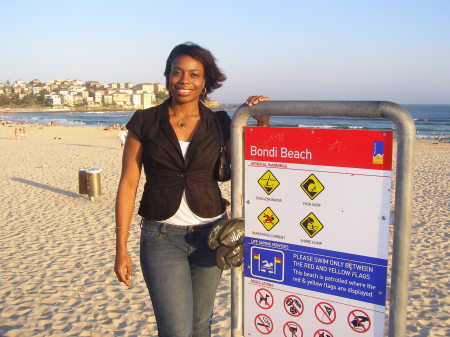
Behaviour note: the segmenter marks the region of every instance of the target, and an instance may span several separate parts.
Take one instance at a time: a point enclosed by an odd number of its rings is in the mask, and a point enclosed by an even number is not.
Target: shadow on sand
[[[65,144],[68,145],[73,146],[90,147],[95,147],[109,149],[120,149],[120,147],[115,147],[117,148],[112,147],[100,146],[96,145],[82,144]]]
[[[11,180],[29,185],[35,187],[40,188],[59,194],[74,198],[77,198],[84,197],[80,195],[72,192],[57,188],[47,185],[36,182],[21,178],[16,177],[12,177]]]

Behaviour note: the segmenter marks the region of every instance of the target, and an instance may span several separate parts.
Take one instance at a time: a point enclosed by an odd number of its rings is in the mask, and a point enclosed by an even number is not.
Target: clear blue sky
[[[229,79],[212,97],[224,103],[241,103],[249,94],[263,94],[277,100],[389,100],[399,103],[450,103],[450,0],[373,1],[365,0],[268,1],[238,0],[207,1],[85,0],[74,1],[56,0],[32,0],[12,1],[2,0],[0,8],[0,27],[2,34],[0,53],[0,82],[19,80],[29,81],[35,78],[45,81],[59,79],[97,80],[103,82],[164,82],[163,69],[168,54],[175,45],[187,41],[193,41],[211,50]]]

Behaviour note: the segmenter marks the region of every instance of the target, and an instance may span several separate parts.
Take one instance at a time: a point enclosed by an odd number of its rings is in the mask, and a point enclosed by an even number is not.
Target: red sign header
[[[245,160],[314,165],[359,168],[381,170],[392,170],[392,132],[386,131],[342,130],[293,128],[277,127],[245,127]]]

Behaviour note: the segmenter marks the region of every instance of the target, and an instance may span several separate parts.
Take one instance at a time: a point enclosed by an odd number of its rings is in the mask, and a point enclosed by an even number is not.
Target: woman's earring
[[[206,87],[204,87],[201,92],[204,96],[205,95],[207,94],[207,90]]]

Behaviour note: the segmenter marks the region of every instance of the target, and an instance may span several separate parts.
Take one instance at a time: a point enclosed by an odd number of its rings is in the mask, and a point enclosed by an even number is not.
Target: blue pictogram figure
[[[282,251],[265,248],[255,247],[255,246],[251,248],[251,272],[252,276],[265,279],[281,282],[284,280],[284,254]]]

